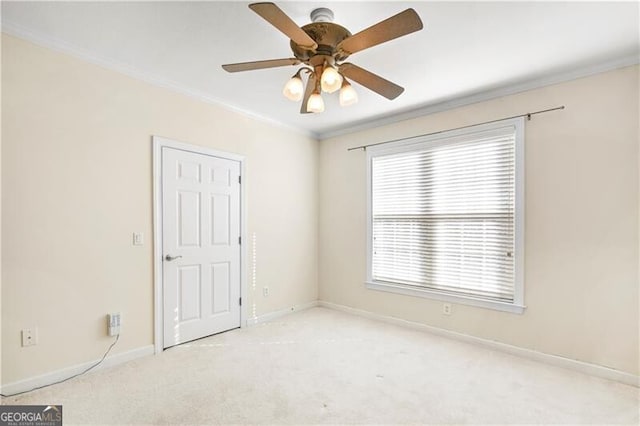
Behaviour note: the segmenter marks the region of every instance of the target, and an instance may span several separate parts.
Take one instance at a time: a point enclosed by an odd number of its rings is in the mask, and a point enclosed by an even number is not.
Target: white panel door
[[[170,148],[162,147],[162,216],[164,332],[164,348],[235,328],[240,327],[240,162],[232,160]]]

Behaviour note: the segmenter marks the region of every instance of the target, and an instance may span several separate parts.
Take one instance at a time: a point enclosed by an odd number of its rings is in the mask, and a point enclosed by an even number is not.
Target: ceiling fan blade
[[[392,100],[398,97],[405,89],[377,75],[355,65],[350,63],[345,63],[339,66],[339,72],[346,77],[362,85],[388,99]]]
[[[307,104],[309,99],[313,92],[316,85],[316,79],[314,74],[310,74],[307,83],[305,92],[302,101],[300,112],[302,114],[306,114],[311,112],[307,110]]]
[[[297,65],[301,63],[297,58],[289,58],[283,59],[266,60],[222,65],[222,68],[226,71],[231,73],[245,71],[262,69],[285,66],[293,65]]]
[[[352,54],[377,45],[411,33],[423,29],[423,24],[420,18],[414,9],[410,8],[402,12],[376,24],[349,37],[342,41],[337,47],[347,54]]]
[[[317,48],[316,42],[277,6],[273,3],[267,2],[262,3],[255,3],[248,5],[252,10],[274,26],[302,48],[313,50]]]

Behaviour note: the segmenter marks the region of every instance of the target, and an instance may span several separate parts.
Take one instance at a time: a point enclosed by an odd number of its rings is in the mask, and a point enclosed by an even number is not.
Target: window
[[[380,145],[367,148],[368,198],[368,231],[367,288],[438,299],[519,313],[523,313],[523,198],[524,192],[523,119],[513,119],[490,124]]]

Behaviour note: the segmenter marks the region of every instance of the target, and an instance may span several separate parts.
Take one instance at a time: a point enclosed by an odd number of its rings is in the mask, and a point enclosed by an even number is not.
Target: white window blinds
[[[516,132],[515,125],[502,127],[403,147],[394,151],[386,151],[372,155],[370,166],[371,190],[370,197],[371,278],[376,282],[385,282],[510,303],[514,302],[515,286],[515,261]]]

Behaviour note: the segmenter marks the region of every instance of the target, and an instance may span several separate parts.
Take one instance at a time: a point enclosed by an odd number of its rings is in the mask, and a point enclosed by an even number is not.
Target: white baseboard
[[[0,392],[4,395],[10,396],[14,394],[24,392],[39,387],[49,385],[80,373],[101,360],[97,359],[92,361],[58,370],[38,376],[3,385]],[[120,364],[138,358],[154,354],[154,348],[152,344],[109,356],[98,366],[91,370],[91,372]]]
[[[431,333],[465,342],[477,344],[517,356],[580,372],[594,376],[638,387],[640,383],[640,377],[635,375],[606,367],[535,351],[481,338],[410,321],[388,316],[325,301],[314,301],[249,318],[246,322],[247,327],[274,320],[287,314],[320,306],[388,323]],[[11,395],[22,392],[59,381],[79,373],[97,362],[96,360],[58,370],[42,375],[3,385],[0,392],[5,395]],[[102,364],[91,370],[95,371],[149,355],[154,355],[154,348],[152,344],[107,357]]]
[[[308,309],[318,306],[319,302],[317,301],[311,301],[311,302],[295,305],[291,307],[256,316],[251,317],[246,320],[246,325],[250,326],[259,324],[274,320],[290,313]]]
[[[590,375],[638,387],[640,386],[640,377],[632,374],[602,366],[588,363],[555,355],[548,354],[495,341],[485,339],[436,327],[371,312],[320,300],[317,305],[324,307],[392,324],[428,332],[461,341],[480,345],[513,355],[548,364],[569,369]]]
[[[80,373],[100,360],[96,360],[65,368],[41,375],[2,385],[0,389],[0,393],[8,396],[51,384],[75,375]],[[108,367],[117,365],[138,358],[154,354],[154,345],[149,345],[108,356],[100,365],[91,370],[93,372]],[[317,300],[306,303],[292,306],[292,307],[249,318],[246,322],[247,326],[255,325],[276,319],[290,313],[312,308],[319,305]]]

